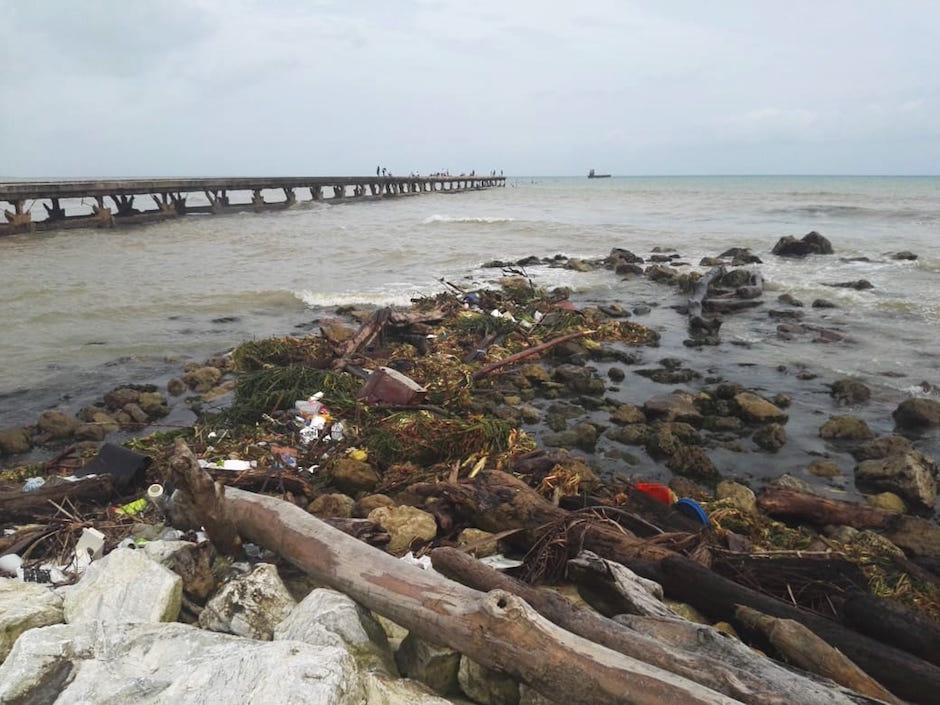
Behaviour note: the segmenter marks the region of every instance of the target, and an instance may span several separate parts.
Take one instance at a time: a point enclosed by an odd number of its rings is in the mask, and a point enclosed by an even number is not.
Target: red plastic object
[[[635,490],[642,492],[667,505],[674,503],[674,495],[668,486],[658,483],[635,483]]]

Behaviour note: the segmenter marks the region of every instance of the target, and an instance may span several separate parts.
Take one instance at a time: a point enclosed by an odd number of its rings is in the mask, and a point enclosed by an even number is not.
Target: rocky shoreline
[[[809,338],[821,345],[839,345],[847,333],[813,321],[804,312],[831,306],[820,299],[809,307],[785,294],[765,301],[758,258],[738,248],[698,263],[708,272],[693,271],[676,252],[652,252],[644,258],[617,247],[603,260],[588,262],[560,257],[489,263],[506,275],[500,289],[468,291],[457,286],[406,311],[345,309],[320,322],[320,335],[244,343],[230,354],[189,366],[162,391],[150,386],[122,386],[74,415],[46,411],[34,426],[0,431],[0,455],[8,465],[36,446],[57,454],[42,463],[15,465],[0,475],[5,535],[0,541],[0,559],[23,553],[18,573],[72,558],[55,589],[0,577],[13,620],[2,625],[10,655],[0,669],[11,685],[0,701],[67,686],[72,697],[100,703],[116,680],[103,690],[87,673],[112,643],[128,643],[127,656],[113,656],[132,670],[133,650],[183,640],[194,653],[183,671],[177,658],[152,668],[165,694],[153,702],[187,702],[178,684],[220,673],[211,655],[238,646],[223,632],[241,637],[259,683],[284,677],[286,703],[303,683],[263,657],[317,671],[325,702],[394,702],[389,692],[400,674],[422,681],[432,690],[409,690],[402,701],[433,702],[440,696],[490,703],[540,702],[538,693],[455,652],[415,641],[338,593],[317,589],[262,546],[234,564],[193,532],[209,525],[183,502],[149,504],[116,516],[112,508],[140,496],[148,484],[173,487],[173,444],[185,440],[206,472],[223,484],[273,495],[396,556],[429,553],[435,546],[470,545],[478,557],[512,550],[494,526],[488,535],[430,495],[496,471],[511,471],[558,508],[625,507],[651,525],[667,521],[636,496],[642,482],[667,485],[687,521],[702,510],[707,530],[685,523],[680,529],[719,549],[745,554],[791,550],[838,553],[860,563],[868,592],[881,580],[880,598],[891,598],[936,634],[940,617],[940,528],[937,524],[937,466],[930,454],[940,427],[940,401],[918,397],[895,404],[888,417],[872,415],[872,389],[854,378],[818,383],[808,371],[777,369],[779,374],[811,384],[813,407],[829,412],[806,414],[803,387],[769,391],[767,374],[742,369],[736,380],[709,356],[727,319],[766,310],[781,337]],[[623,277],[658,282],[685,299],[665,315],[683,322],[664,331],[634,321],[662,321],[654,302],[588,304],[565,290],[540,291],[524,270],[537,264],[585,271],[603,266]],[[109,434],[142,433],[178,405],[231,399],[224,413],[202,415],[192,428],[146,435],[124,444],[150,464],[125,485],[108,483],[81,497],[63,480],[99,457]],[[827,256],[833,247],[817,232],[800,239],[782,238],[774,256]],[[93,525],[101,535],[101,558],[75,566],[75,546]],[[293,642],[335,647],[337,663],[326,667]],[[797,511],[789,493],[818,499],[815,520]],[[99,626],[117,621],[146,622],[118,639]],[[522,564],[530,580],[558,574],[534,564],[531,551]],[[53,645],[68,642],[87,645],[71,654],[68,668]],[[132,597],[135,586],[147,584],[150,597],[165,583],[166,599]],[[910,691],[878,675],[889,689],[911,701],[928,702]],[[834,588],[827,597],[841,619],[844,591]],[[178,621],[200,626],[196,633],[154,623]],[[350,615],[344,627],[330,622],[334,608]],[[666,336],[682,341],[665,356],[661,347]],[[443,675],[426,670],[429,662],[447,663]],[[823,512],[842,513],[843,522],[821,521]],[[69,500],[71,522],[62,523],[63,501]],[[57,504],[23,501],[33,493]],[[864,290],[862,281],[832,283]],[[116,548],[129,540],[143,552]],[[128,617],[136,604],[148,613]],[[838,503],[864,496],[865,504]]]

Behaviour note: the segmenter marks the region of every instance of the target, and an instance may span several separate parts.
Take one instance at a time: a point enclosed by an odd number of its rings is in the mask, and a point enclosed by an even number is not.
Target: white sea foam
[[[435,214],[424,219],[422,223],[426,225],[436,223],[478,224],[491,224],[516,222],[516,218],[509,217],[487,216],[479,216],[475,217],[467,216],[454,216]]]

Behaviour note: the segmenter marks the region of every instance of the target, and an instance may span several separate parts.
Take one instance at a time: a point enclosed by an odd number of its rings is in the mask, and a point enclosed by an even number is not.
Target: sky
[[[508,175],[582,175],[590,169],[620,175],[727,174],[940,174],[940,0],[277,0],[0,0],[0,177],[58,177],[367,175],[380,165],[395,174],[502,170]]]

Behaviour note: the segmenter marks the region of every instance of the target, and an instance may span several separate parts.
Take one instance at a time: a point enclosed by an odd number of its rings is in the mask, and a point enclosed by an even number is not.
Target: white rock
[[[0,668],[0,703],[29,702],[93,705],[215,705],[222,703],[250,703],[254,705],[361,705],[365,700],[353,658],[342,649],[318,647],[291,641],[263,642],[210,632],[181,624],[129,624],[85,622],[34,629],[21,636],[5,663]]]
[[[177,620],[181,606],[182,582],[179,576],[146,556],[143,552],[135,549],[117,549],[101,559],[90,564],[81,580],[76,585],[58,588],[64,599],[65,621],[69,623],[84,621],[146,622],[165,622]]]
[[[356,660],[360,668],[365,671],[376,670],[397,676],[398,672],[385,632],[369,611],[359,605],[345,594],[329,589],[317,589],[309,593],[274,630],[274,639],[300,641],[311,644],[321,644],[323,639],[322,634],[323,629],[339,638]]]
[[[202,628],[262,640],[271,640],[276,626],[287,617],[297,604],[280,578],[274,564],[258,563],[250,573],[235,578],[226,583],[206,605],[199,618],[199,624]]]
[[[63,622],[62,598],[48,587],[31,583],[26,583],[14,579],[0,578],[0,663],[4,660],[20,634],[31,629]]]
[[[362,674],[362,681],[368,705],[451,705],[454,701],[440,697],[423,684],[410,679],[396,679],[377,672],[367,672]]]

